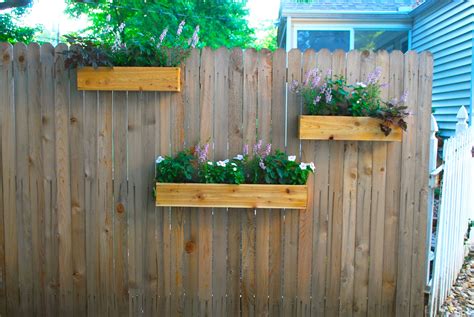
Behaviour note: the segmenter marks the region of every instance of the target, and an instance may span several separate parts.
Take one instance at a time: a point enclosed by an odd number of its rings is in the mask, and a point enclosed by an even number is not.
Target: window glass
[[[337,49],[341,49],[345,51],[349,51],[350,47],[350,31],[324,31],[302,30],[297,31],[297,47],[303,51],[307,49],[311,48],[318,51],[324,48],[329,49],[331,52]]]
[[[408,49],[408,31],[379,31],[355,30],[354,48],[360,50],[386,50],[390,52],[394,50],[400,50],[405,53]]]

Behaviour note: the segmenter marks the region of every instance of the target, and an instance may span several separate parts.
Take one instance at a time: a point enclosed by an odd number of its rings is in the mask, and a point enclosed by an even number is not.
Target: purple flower
[[[185,20],[182,20],[179,25],[178,28],[177,32],[177,36],[180,36],[183,30],[184,24],[185,26]]]
[[[317,75],[313,77],[311,84],[311,88],[314,89],[318,86],[321,80],[321,76]]]
[[[320,72],[318,68],[314,68],[307,72],[306,77],[303,83],[303,87],[304,86],[311,84],[311,88],[313,89],[319,85],[321,79]]]
[[[268,156],[270,154],[272,145],[271,144],[267,144],[265,150],[262,154],[262,158],[264,158]]]
[[[247,144],[246,143],[243,147],[243,155],[245,156],[249,154],[249,145]]]
[[[260,140],[254,145],[253,150],[255,154],[261,153],[260,152],[262,146],[262,142],[263,144],[262,140]]]
[[[367,80],[367,84],[374,84],[379,80],[382,73],[382,69],[379,67],[377,67],[374,71],[368,74]]]
[[[199,24],[195,29],[191,39],[188,42],[188,44],[190,44],[192,48],[195,48],[199,40],[199,38],[198,34],[200,29]]]
[[[265,170],[266,168],[266,167],[263,161],[261,161],[260,160],[259,165],[262,170]]]
[[[321,95],[317,95],[314,100],[314,103],[315,105],[320,102],[321,98]]]
[[[407,92],[406,90],[400,98],[400,103],[405,103],[407,102],[408,94],[408,90]]]
[[[327,88],[325,92],[325,98],[327,103],[330,103],[332,100],[332,92],[331,88]]]
[[[122,32],[123,31],[125,27],[125,23],[122,22],[119,26],[118,28],[119,32]]]
[[[387,83],[382,83],[380,86],[380,88],[386,88],[390,85]]]
[[[294,93],[299,93],[300,91],[299,82],[297,80],[293,80],[290,84],[289,87],[291,92],[292,91]]]
[[[163,41],[167,34],[168,30],[168,28],[165,28],[161,34],[159,38],[159,43],[157,44],[157,48],[161,48],[160,47]]]
[[[199,162],[204,163],[207,159],[209,149],[209,145],[207,142],[201,149],[201,146],[197,145],[196,144],[195,151],[195,152],[198,158]]]
[[[326,77],[332,77],[332,69],[328,69],[326,73]]]

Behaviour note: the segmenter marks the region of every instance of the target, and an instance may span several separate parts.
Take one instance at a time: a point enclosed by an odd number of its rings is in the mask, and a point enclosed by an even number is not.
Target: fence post
[[[458,121],[456,125],[456,135],[458,135],[463,132],[465,132],[468,128],[467,119],[468,121],[468,113],[465,107],[463,106],[462,105],[457,114],[457,121]]]
[[[429,178],[428,205],[428,219],[427,224],[426,253],[426,258],[425,267],[426,277],[425,282],[426,290],[429,291],[430,277],[430,256],[431,250],[432,228],[434,205],[434,193],[436,186],[436,175],[432,175],[433,171],[435,171],[437,167],[438,140],[435,134],[439,131],[437,122],[434,116],[431,115],[430,145],[430,151],[429,164],[428,166],[430,175]]]

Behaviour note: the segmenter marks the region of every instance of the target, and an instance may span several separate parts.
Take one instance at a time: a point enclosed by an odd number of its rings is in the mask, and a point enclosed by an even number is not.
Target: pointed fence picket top
[[[461,134],[459,133],[465,132],[468,128],[468,123],[467,125],[468,117],[468,113],[465,107],[463,106],[462,105],[458,112],[456,117],[458,122],[457,121],[456,128],[456,135]]]

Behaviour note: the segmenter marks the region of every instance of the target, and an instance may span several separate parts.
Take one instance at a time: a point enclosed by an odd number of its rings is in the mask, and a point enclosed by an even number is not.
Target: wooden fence
[[[193,51],[182,71],[183,93],[77,91],[74,71],[64,71],[62,52],[66,45],[1,45],[0,49],[0,121],[1,145],[0,194],[0,314],[11,316],[23,315],[132,316],[206,315],[221,316],[333,316],[337,315],[378,316],[420,316],[424,309],[425,252],[432,69],[432,56],[428,53],[344,52],[281,50],[275,52],[221,48],[215,51],[208,48]],[[317,174],[310,181],[310,207],[307,211],[170,208],[155,208],[152,195],[155,156],[169,154],[201,142],[212,142],[213,156],[217,159],[240,153],[244,143],[252,144],[259,139],[317,165]],[[363,80],[377,65],[383,68],[382,80],[390,85],[382,92],[385,98],[399,97],[405,90],[409,91],[408,105],[413,112],[402,142],[299,141],[296,136],[297,118],[301,111],[301,100],[287,90],[287,83],[303,77],[307,70],[317,65],[325,73],[329,68],[336,74],[345,74],[351,84]]]

